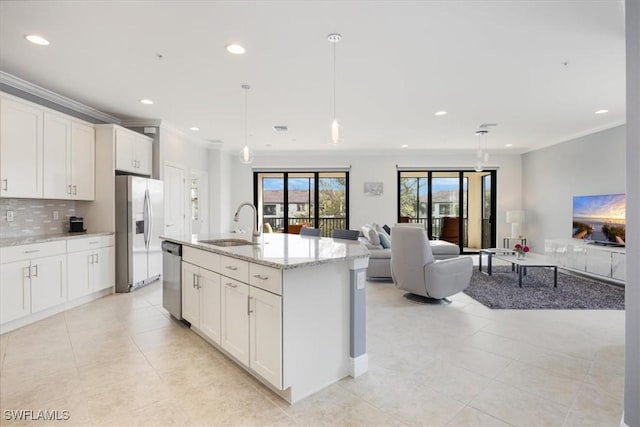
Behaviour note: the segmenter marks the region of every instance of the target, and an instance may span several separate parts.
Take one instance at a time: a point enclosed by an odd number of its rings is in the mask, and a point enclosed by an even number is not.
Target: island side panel
[[[349,262],[339,261],[314,266],[283,270],[283,368],[284,388],[290,387],[288,394],[289,400],[293,403],[349,375],[350,361],[350,279]]]

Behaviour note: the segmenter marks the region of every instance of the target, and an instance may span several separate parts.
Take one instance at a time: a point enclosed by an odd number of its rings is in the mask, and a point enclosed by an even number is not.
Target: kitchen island
[[[190,323],[193,330],[289,402],[293,403],[349,375],[355,377],[367,371],[365,308],[365,271],[368,264],[368,250],[356,241],[274,233],[261,235],[255,243],[249,244],[252,236],[243,234],[166,236],[160,238],[182,245],[182,317]]]

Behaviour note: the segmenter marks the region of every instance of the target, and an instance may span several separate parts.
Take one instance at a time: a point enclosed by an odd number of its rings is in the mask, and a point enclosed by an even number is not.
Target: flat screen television
[[[606,195],[573,196],[573,226],[572,235],[574,238],[587,240],[591,243],[614,246],[625,246],[625,194],[608,194]]]

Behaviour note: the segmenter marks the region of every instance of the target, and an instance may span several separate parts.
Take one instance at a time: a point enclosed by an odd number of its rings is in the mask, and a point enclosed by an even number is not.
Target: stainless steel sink
[[[255,243],[242,239],[217,239],[213,240],[199,240],[200,243],[202,243],[214,245],[224,247],[237,246],[254,245]]]

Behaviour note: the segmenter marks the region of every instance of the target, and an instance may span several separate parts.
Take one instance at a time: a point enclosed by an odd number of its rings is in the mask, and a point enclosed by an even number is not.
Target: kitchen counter
[[[64,233],[44,235],[36,235],[1,238],[0,241],[0,247],[6,247],[15,246],[53,241],[96,236],[100,236],[113,235],[113,232],[81,232],[77,233]]]
[[[204,240],[235,239],[251,240],[251,234],[226,233],[228,234],[195,235],[171,236],[173,235],[160,236],[161,239],[204,250],[284,270],[302,267],[306,267],[339,261],[349,261],[361,258],[368,258],[369,254],[368,249],[357,241],[338,239],[303,236],[293,234],[273,233],[262,234],[255,245],[222,247],[201,242]]]

